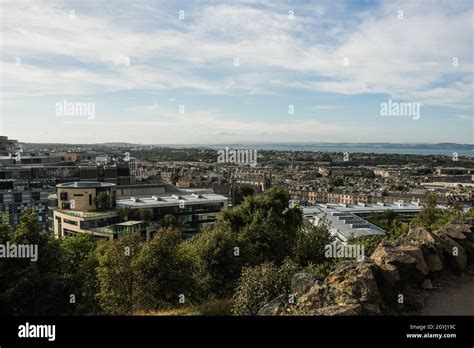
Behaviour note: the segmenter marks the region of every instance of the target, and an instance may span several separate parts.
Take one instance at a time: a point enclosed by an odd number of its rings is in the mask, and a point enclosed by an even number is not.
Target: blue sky
[[[119,141],[139,143],[164,143],[309,142],[446,142],[473,143],[474,126],[473,111],[473,7],[471,1],[138,1],[84,1],[2,1],[1,84],[1,104],[0,133],[22,141],[84,143]],[[421,103],[420,118],[380,115],[380,104],[389,101]],[[58,116],[54,107],[65,100],[74,103],[95,103],[95,116],[91,119],[82,115]],[[290,104],[295,113],[289,113]]]

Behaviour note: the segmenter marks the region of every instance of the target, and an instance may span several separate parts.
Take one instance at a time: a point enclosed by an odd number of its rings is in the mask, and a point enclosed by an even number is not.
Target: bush
[[[134,298],[136,301],[136,307],[143,310],[155,310],[161,308],[166,308],[180,304],[179,300],[190,301],[190,290],[192,286],[191,269],[190,259],[181,252],[178,247],[181,241],[180,233],[170,228],[158,230],[153,240],[144,244],[137,256],[131,264],[135,274],[134,293]]]
[[[288,293],[290,289],[291,278],[297,272],[299,268],[293,261],[286,259],[283,263],[281,267],[277,267],[273,262],[266,262],[254,267],[248,267],[244,268],[237,288],[233,298],[234,304],[232,311],[233,315],[256,315],[262,306],[283,293]]]
[[[322,223],[316,226],[308,222],[305,222],[299,231],[295,249],[295,259],[302,267],[306,266],[310,263],[316,264],[325,262],[325,246],[332,243],[334,241],[334,237],[330,233],[326,225]]]
[[[240,248],[235,235],[228,226],[224,224],[220,224],[204,230],[200,233],[184,243],[182,247],[185,253],[191,257],[193,261],[193,267],[195,282],[197,286],[195,291],[199,297],[204,299],[226,297],[231,295],[235,289],[236,283],[240,275],[241,269],[245,262],[243,257],[240,253]]]

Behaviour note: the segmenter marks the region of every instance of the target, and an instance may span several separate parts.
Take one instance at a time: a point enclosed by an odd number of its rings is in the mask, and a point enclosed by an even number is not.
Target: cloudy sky
[[[307,142],[446,142],[473,143],[474,124],[473,113],[474,83],[473,6],[471,1],[373,1],[369,0],[337,1],[124,1],[45,1],[1,0],[1,103],[0,134],[23,141],[83,143],[118,141],[141,143],[166,143]],[[420,117],[392,116],[381,115],[381,103],[389,101],[420,103]],[[94,117],[77,114],[64,116],[57,113],[57,103],[94,103]]]

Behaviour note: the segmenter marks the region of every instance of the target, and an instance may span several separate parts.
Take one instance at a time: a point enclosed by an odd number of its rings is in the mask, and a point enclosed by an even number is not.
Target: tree
[[[424,205],[423,208],[415,220],[414,219],[415,224],[416,224],[429,228],[436,222],[438,210],[436,209],[437,203],[436,195],[431,193],[428,197],[427,201]]]
[[[165,228],[170,227],[168,228],[181,229],[183,226],[183,222],[178,221],[178,219],[173,215],[169,214],[164,216],[160,223],[160,226]]]
[[[334,241],[334,237],[330,233],[325,223],[321,223],[315,226],[309,222],[305,222],[299,230],[295,250],[295,259],[300,265],[304,267],[310,264],[318,264],[327,261],[325,255],[325,246],[332,243]]]
[[[115,240],[105,243],[97,249],[99,264],[97,268],[97,273],[100,290],[98,294],[100,304],[106,314],[116,315],[133,314],[134,308],[134,284],[136,275],[132,266],[133,260],[140,251],[140,237],[138,233],[129,234],[119,240]]]
[[[237,240],[236,236],[232,231],[229,225],[219,224],[211,228],[205,229],[200,233],[184,243],[182,247],[185,253],[192,258],[194,266],[194,276],[197,289],[197,295],[201,298],[220,298],[230,296],[233,292],[240,274],[241,268],[247,262],[245,254],[241,255],[241,246]]]
[[[155,235],[154,239],[143,246],[137,256],[132,263],[132,267],[135,271],[136,276],[135,295],[137,307],[143,310],[147,311],[171,307],[186,302],[186,299],[190,297],[190,290],[192,286],[191,264],[189,258],[184,253],[180,252],[179,246],[181,239],[179,231],[169,228],[161,228]]]
[[[265,262],[257,266],[244,268],[235,293],[233,297],[234,303],[232,311],[234,315],[256,315],[262,306],[283,293],[289,293],[291,280],[292,276],[297,272],[299,268],[293,261],[286,259],[280,267],[271,262]]]
[[[236,185],[233,190],[233,194],[234,200],[235,205],[238,205],[242,203],[246,197],[254,196],[255,192],[255,188],[253,186],[247,185]]]
[[[262,196],[247,198],[242,204],[232,211],[227,211],[220,215],[217,224],[223,224],[231,227],[232,231],[237,235],[237,239],[242,248],[242,255],[246,255],[255,265],[265,261],[275,261],[278,265],[283,261],[285,257],[290,256],[293,252],[297,231],[303,220],[302,213],[298,207],[289,208],[290,195],[286,190],[279,188],[272,188]]]
[[[100,306],[96,294],[100,291],[96,268],[99,266],[98,256],[96,252],[97,242],[92,235],[86,234],[66,238],[61,241],[61,249],[63,257],[64,279],[69,294],[74,296],[74,303],[71,303],[68,313],[77,315],[96,314],[100,313]]]
[[[59,242],[51,238],[46,232],[42,232],[39,228],[34,210],[27,209],[21,217],[15,233],[4,235],[5,241],[15,246],[23,245],[34,251],[37,257],[23,258],[0,258],[0,314],[21,315],[57,314],[65,312],[68,298],[66,293],[62,276],[62,263]]]
[[[96,197],[96,209],[99,211],[103,211],[111,209],[112,204],[111,203],[111,199],[109,195],[105,192],[100,192]]]
[[[344,186],[344,180],[341,178],[337,178],[333,179],[329,181],[329,185],[336,187]]]
[[[140,209],[139,208],[138,213],[140,220],[147,222],[149,222],[153,220],[153,213],[151,209]]]

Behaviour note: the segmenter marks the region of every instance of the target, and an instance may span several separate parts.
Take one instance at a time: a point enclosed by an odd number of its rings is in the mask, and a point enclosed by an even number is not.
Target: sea
[[[233,144],[211,144],[173,145],[177,147],[204,147],[216,149],[222,149],[226,147],[233,149],[249,149],[266,150],[289,151],[333,152],[364,153],[389,154],[437,155],[453,156],[455,152],[459,156],[474,157],[474,145],[470,144],[455,144],[451,143],[441,144],[403,144],[381,143],[353,144],[355,143],[340,144],[338,143],[270,143],[260,144],[244,143],[237,143]]]

